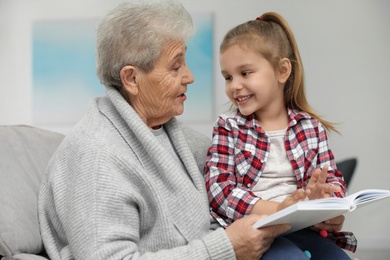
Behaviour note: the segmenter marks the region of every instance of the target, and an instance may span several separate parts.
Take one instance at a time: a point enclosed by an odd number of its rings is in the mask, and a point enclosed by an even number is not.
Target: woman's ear
[[[136,67],[129,65],[127,65],[122,68],[120,72],[120,77],[124,88],[130,95],[134,96],[138,94],[138,83],[137,76],[138,71]]]
[[[284,84],[288,79],[291,73],[292,67],[290,60],[288,58],[284,58],[280,61],[279,65],[277,77],[278,77],[278,81],[280,84]]]

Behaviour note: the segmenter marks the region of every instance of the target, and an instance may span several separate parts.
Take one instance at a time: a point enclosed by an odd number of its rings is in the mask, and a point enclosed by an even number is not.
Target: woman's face
[[[194,78],[185,61],[186,46],[183,41],[174,41],[169,41],[163,48],[161,55],[157,61],[153,70],[148,73],[139,72],[136,81],[138,88],[137,94],[129,97],[131,105],[149,127],[153,128],[157,128],[168,121],[173,117],[182,114],[184,110],[184,102],[186,99],[187,84],[194,83]]]

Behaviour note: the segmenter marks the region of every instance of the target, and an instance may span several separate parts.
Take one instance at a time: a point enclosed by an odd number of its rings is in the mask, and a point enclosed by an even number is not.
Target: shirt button
[[[251,186],[251,184],[247,184],[247,187],[250,188]]]

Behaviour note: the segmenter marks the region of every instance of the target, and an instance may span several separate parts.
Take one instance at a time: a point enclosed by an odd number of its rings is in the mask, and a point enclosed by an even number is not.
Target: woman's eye
[[[177,61],[176,62],[172,64],[172,69],[175,71],[177,71],[181,68],[182,64],[181,62]]]

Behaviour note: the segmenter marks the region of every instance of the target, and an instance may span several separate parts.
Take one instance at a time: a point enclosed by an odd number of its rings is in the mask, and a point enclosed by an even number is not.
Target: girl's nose
[[[239,80],[236,80],[232,79],[230,83],[230,89],[233,91],[237,90],[242,89],[242,85]]]

